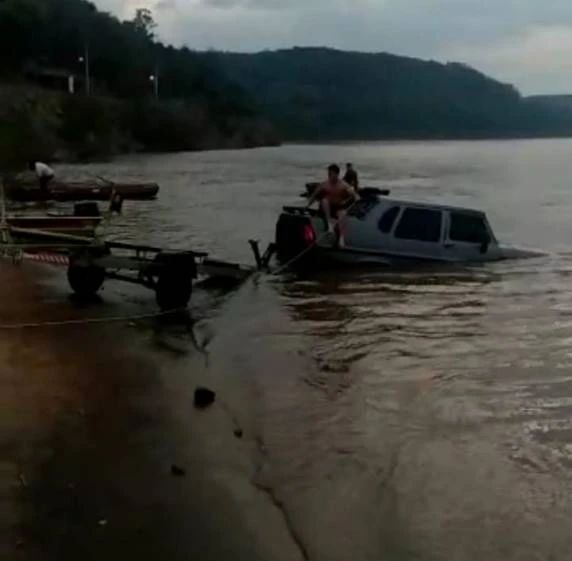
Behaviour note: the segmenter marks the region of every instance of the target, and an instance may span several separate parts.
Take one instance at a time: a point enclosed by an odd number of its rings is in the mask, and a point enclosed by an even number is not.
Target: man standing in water
[[[29,169],[35,173],[37,178],[38,178],[41,194],[43,198],[47,198],[48,192],[48,186],[50,182],[54,179],[55,175],[54,170],[44,163],[39,161],[31,161],[29,165]]]
[[[321,208],[325,216],[329,232],[334,232],[337,227],[338,235],[338,245],[342,248],[345,244],[345,220],[346,210],[352,206],[358,198],[354,189],[344,181],[340,179],[340,168],[335,164],[331,164],[328,169],[328,178],[325,182],[318,186],[309,199],[308,208],[317,200],[319,200]],[[334,224],[332,219],[337,220]]]
[[[359,179],[358,174],[354,167],[352,163],[346,163],[346,172],[344,177],[344,181],[352,187],[353,187],[356,193],[359,192]]]

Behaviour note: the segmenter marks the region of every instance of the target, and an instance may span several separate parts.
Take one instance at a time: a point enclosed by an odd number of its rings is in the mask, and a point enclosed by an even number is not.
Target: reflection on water
[[[125,216],[112,224],[108,236],[184,248],[206,248],[222,258],[250,261],[247,238],[271,239],[279,207],[294,202],[302,184],[315,178],[330,160],[354,160],[366,184],[392,188],[396,196],[461,204],[486,209],[500,241],[539,249],[548,255],[537,259],[467,267],[425,268],[417,270],[341,272],[301,277],[290,274],[255,280],[223,299],[201,299],[204,318],[217,328],[208,341],[209,367],[227,373],[252,390],[257,430],[266,449],[264,481],[284,505],[312,560],[397,560],[521,561],[525,559],[568,560],[572,549],[570,492],[572,457],[572,251],[571,141],[521,142],[397,143],[319,147],[296,146],[251,151],[124,158],[113,164],[94,166],[88,171],[113,178],[158,181],[163,188],[158,202],[127,205]],[[86,170],[72,167],[63,171],[73,176]]]

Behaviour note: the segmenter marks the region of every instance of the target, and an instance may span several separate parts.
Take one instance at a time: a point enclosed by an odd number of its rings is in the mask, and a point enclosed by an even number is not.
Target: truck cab
[[[504,257],[485,214],[478,210],[434,204],[405,201],[379,196],[361,198],[348,212],[347,219],[345,247],[337,249],[335,237],[328,234],[324,218],[319,211],[296,207],[285,207],[277,223],[276,244],[279,258],[283,261],[294,259],[302,252],[305,264],[326,254],[335,260],[347,263],[379,260],[384,264],[406,261],[464,262],[497,260]]]

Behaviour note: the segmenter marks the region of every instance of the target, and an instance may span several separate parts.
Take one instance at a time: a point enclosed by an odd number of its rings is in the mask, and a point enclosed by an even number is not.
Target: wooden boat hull
[[[95,201],[109,201],[114,190],[122,196],[124,200],[153,200],[158,196],[159,186],[153,183],[145,184],[123,184],[119,183],[107,184],[95,182],[75,182],[67,183],[54,181],[49,185],[47,199],[60,202],[67,202],[84,200]],[[7,196],[14,201],[23,202],[31,202],[45,200],[44,196],[37,185],[17,182],[7,186]]]
[[[36,237],[34,232],[46,232],[52,234],[63,234],[73,236],[78,236],[88,238],[93,238],[98,227],[102,219],[101,217],[84,217],[64,216],[60,217],[44,216],[19,216],[15,217],[7,217],[8,226],[15,231],[12,232],[14,238],[30,240],[30,239]]]

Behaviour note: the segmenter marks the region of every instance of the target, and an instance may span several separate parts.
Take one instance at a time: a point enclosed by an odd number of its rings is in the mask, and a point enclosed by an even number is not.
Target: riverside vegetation
[[[322,48],[303,48],[248,54],[192,51],[163,44],[157,40],[152,12],[139,8],[131,21],[121,21],[85,0],[0,0],[0,166],[16,167],[31,158],[78,159],[102,158],[129,151],[169,151],[251,147],[276,144],[281,140],[307,140],[442,138],[494,138],[572,135],[572,104],[546,98],[525,98],[511,85],[503,84],[463,64],[428,61],[382,53],[375,54],[348,52]],[[65,87],[45,89],[45,77],[72,75],[77,76],[76,95],[65,94]],[[86,55],[90,62],[90,88],[82,79]]]

